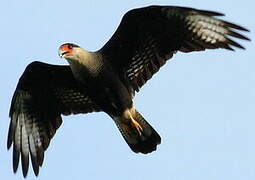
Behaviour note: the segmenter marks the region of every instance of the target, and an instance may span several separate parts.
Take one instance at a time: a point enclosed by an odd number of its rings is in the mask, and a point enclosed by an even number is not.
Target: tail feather
[[[115,122],[122,135],[129,146],[134,152],[138,153],[140,152],[146,154],[156,150],[158,144],[160,144],[161,140],[160,136],[159,135],[148,122],[144,119],[140,113],[133,109],[134,110],[126,110],[129,111],[126,115],[125,113],[120,117],[114,117]],[[130,115],[128,117],[127,114],[128,114]]]

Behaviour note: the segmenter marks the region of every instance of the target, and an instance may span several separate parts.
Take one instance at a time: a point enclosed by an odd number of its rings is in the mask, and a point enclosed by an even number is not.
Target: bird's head
[[[71,43],[64,43],[66,44],[62,44],[59,48],[58,53],[61,58],[70,59],[76,59],[76,56],[81,49],[78,45]]]

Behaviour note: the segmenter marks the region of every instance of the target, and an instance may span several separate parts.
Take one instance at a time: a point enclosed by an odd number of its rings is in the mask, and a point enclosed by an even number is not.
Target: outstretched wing
[[[229,38],[232,37],[245,40],[250,40],[236,31],[248,31],[247,29],[231,23],[216,18],[213,16],[223,16],[223,14],[215,12],[199,10],[190,8],[167,6],[152,6],[133,10],[126,13],[121,22],[118,28],[112,37],[99,52],[101,52],[106,59],[111,62],[116,71],[119,73],[120,78],[134,90],[139,92],[139,88],[157,72],[176,51],[188,52],[209,49],[223,48],[233,50],[233,47],[244,49],[241,45]]]
[[[26,69],[19,81],[13,97],[9,115],[11,119],[9,129],[7,145],[8,149],[9,149],[13,143],[13,169],[15,173],[18,167],[20,156],[21,156],[22,167],[24,178],[27,175],[29,163],[29,157],[30,155],[35,175],[38,175],[40,166],[42,166],[45,151],[49,145],[51,139],[62,123],[61,114],[66,115],[80,113],[86,113],[96,111],[100,111],[99,107],[90,100],[84,88],[79,85],[74,79],[69,66],[63,66],[51,65],[39,62],[32,62]]]

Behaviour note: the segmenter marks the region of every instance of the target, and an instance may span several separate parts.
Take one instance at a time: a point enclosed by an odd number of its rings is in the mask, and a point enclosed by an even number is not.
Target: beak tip
[[[59,50],[58,53],[59,57],[62,58],[63,58],[63,54],[61,50]]]

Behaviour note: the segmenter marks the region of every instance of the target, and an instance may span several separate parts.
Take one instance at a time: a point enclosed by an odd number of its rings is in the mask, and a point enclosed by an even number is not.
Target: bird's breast
[[[132,97],[127,89],[123,83],[119,78],[119,77],[113,70],[110,64],[106,62],[93,58],[93,62],[87,59],[86,62],[81,62],[75,61],[69,62],[74,76],[77,81],[81,83],[88,92],[89,95],[94,102],[101,107],[101,109],[109,114],[113,115],[122,113],[123,110],[132,106]]]

